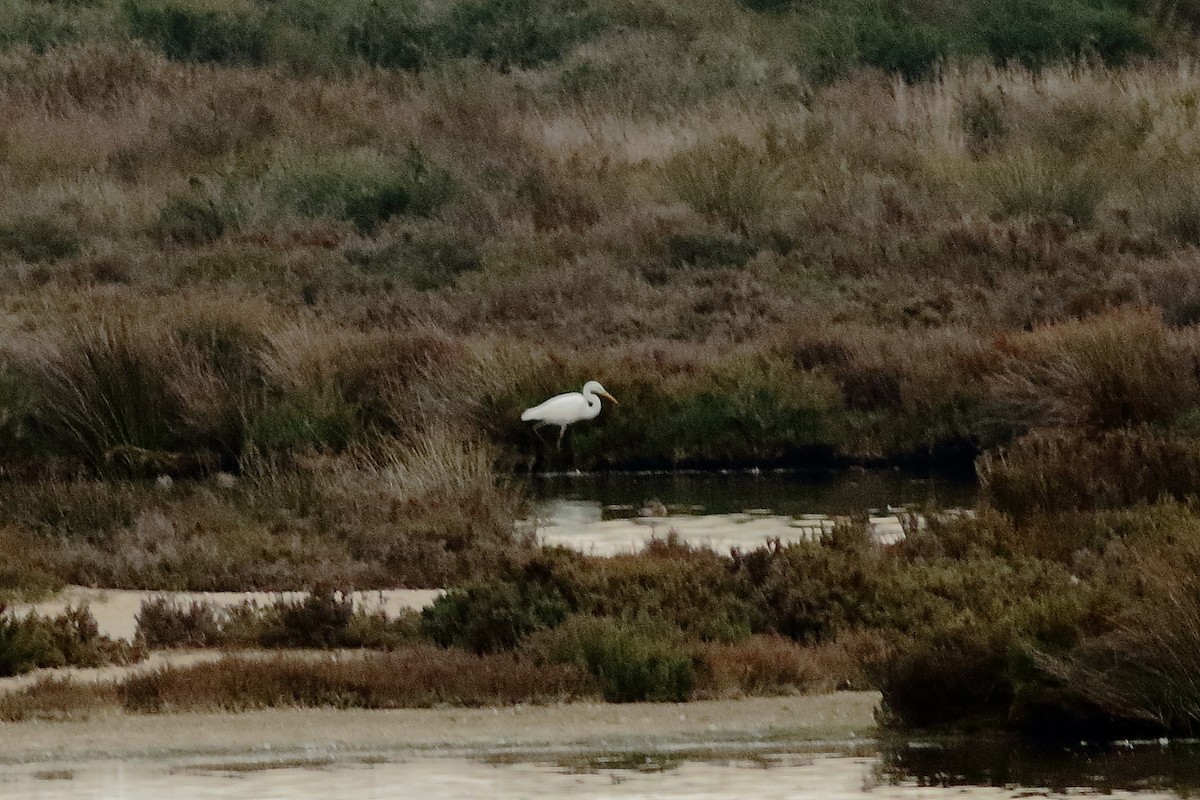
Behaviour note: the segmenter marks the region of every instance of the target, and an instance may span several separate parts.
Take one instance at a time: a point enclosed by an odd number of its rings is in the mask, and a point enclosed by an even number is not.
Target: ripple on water
[[[408,797],[430,800],[545,798],[671,798],[675,800],[742,798],[804,800],[973,798],[980,800],[1038,797],[1166,798],[1192,792],[1198,768],[1179,765],[1200,763],[1193,747],[1147,747],[1126,751],[1032,754],[998,743],[994,748],[969,742],[960,747],[885,746],[873,752],[815,753],[713,747],[705,751],[656,750],[618,753],[509,753],[479,757],[443,756],[354,756],[314,753],[265,759],[109,762],[7,768],[0,778],[0,800],[111,800],[203,797],[305,800],[352,796],[356,800]]]

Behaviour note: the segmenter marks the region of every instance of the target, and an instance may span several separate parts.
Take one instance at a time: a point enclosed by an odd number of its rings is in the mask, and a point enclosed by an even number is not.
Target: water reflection
[[[967,479],[890,471],[881,471],[725,473],[599,473],[538,476],[521,478],[540,516],[557,518],[561,515],[580,523],[638,516],[660,504],[670,514],[707,514],[753,513],[798,516],[806,514],[859,514],[891,507],[972,507],[978,497],[978,485]]]
[[[1100,745],[1054,746],[1034,747],[1002,739],[971,740],[925,743],[902,742],[882,745],[878,769],[881,779],[891,783],[912,783],[926,787],[1010,786],[1041,787],[1063,793],[1074,787],[1085,787],[1092,792],[1143,791],[1173,792],[1176,796],[1191,797],[1200,794],[1200,748],[1195,741],[1125,742]]]
[[[1190,744],[1150,744],[1102,749],[1032,751],[1000,741],[950,744],[886,744],[833,753],[741,745],[724,749],[545,755],[512,752],[489,756],[311,754],[275,760],[95,763],[9,767],[0,772],[0,799],[117,800],[204,797],[307,800],[311,798],[352,797],[361,800],[408,797],[432,800],[535,798],[746,798],[804,800],[837,800],[841,798],[920,798],[928,800],[966,796],[986,800],[1018,798],[1091,796],[1151,798],[1193,796],[1200,784],[1200,750]]]

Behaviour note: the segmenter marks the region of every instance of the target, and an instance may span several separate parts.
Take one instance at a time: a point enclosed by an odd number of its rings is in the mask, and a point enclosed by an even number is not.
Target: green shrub
[[[783,206],[785,191],[785,171],[767,153],[758,151],[733,138],[727,137],[711,143],[702,144],[676,154],[665,164],[663,176],[667,185],[680,199],[694,210],[724,224],[731,230],[744,235],[761,227]]]
[[[985,495],[996,508],[1023,518],[1038,511],[1049,512],[1077,509],[1091,510],[1126,507],[1154,502],[1163,498],[1184,499],[1195,496],[1200,479],[1200,442],[1146,429],[1132,429],[1085,435],[1068,431],[1035,432],[998,451],[981,455],[977,468]]]
[[[185,0],[127,0],[124,9],[131,36],[145,42],[173,60],[238,64],[263,64],[268,56],[268,35],[263,14],[255,9],[219,10]]]
[[[573,610],[586,614],[628,620],[657,619],[681,631],[692,638],[708,641],[737,641],[764,627],[763,612],[751,598],[751,591],[728,558],[708,550],[690,547],[670,536],[666,539],[654,539],[637,555],[558,561],[551,570],[553,582],[569,601]]]
[[[932,77],[937,63],[946,56],[950,48],[947,31],[932,23],[908,17],[884,15],[861,18],[857,30],[857,45],[862,62],[892,73],[897,73],[910,82]]]
[[[1136,18],[1131,10],[1118,4],[1086,2],[1082,0],[1057,0],[1053,3],[1034,0],[1004,0],[982,5],[977,32],[997,64],[1016,62],[1035,69],[1051,63],[1088,56],[1098,56],[1107,63],[1118,64],[1131,58],[1150,54],[1154,48],[1150,27],[1146,21]]]
[[[584,669],[598,680],[605,699],[610,702],[682,702],[690,699],[696,679],[691,652],[682,645],[680,633],[662,622],[638,621],[621,621],[609,618],[576,615],[567,619],[561,626],[541,634],[529,643],[529,649],[541,659],[554,664],[572,664]]]
[[[603,16],[585,0],[459,0],[441,23],[439,32],[441,44],[448,54],[458,57],[473,57],[502,69],[515,67],[530,68],[545,62],[558,60],[579,43],[601,32],[608,25]]]
[[[372,3],[347,27],[347,43],[350,50],[367,63],[379,67],[410,70],[420,69],[436,54],[437,44],[432,27],[419,21],[415,12],[407,7],[397,6],[386,7],[378,3]]]
[[[752,587],[768,616],[768,629],[798,641],[812,643],[830,640],[843,632],[862,627],[868,621],[873,601],[879,592],[881,578],[877,557],[867,552],[868,545],[864,535],[846,531],[838,533],[838,543],[798,543],[785,546],[759,549],[735,556],[736,569]]]
[[[348,630],[354,615],[352,600],[347,594],[338,595],[330,587],[317,587],[304,598],[296,602],[283,602],[276,604],[274,611],[278,615],[279,627],[265,629],[260,639],[263,645],[269,647],[295,647],[330,648],[348,645]]]
[[[1037,218],[1064,218],[1078,225],[1086,225],[1094,218],[1096,208],[1107,192],[1110,181],[1105,171],[1092,164],[1084,162],[1070,164],[1062,155],[1040,154],[1027,150],[1018,155],[1006,157],[981,166],[981,182],[994,198],[1001,213],[1010,216],[1029,216]]]
[[[52,262],[75,255],[82,249],[83,241],[79,235],[56,222],[42,217],[22,217],[0,225],[0,252],[8,252],[30,262]]]
[[[477,653],[485,653],[512,649],[530,634],[541,629],[558,625],[567,616],[568,606],[556,589],[530,581],[518,583],[504,579],[474,584],[447,592],[422,612],[421,629],[424,636],[440,645],[461,647]]]
[[[40,3],[23,0],[6,0],[0,3],[0,51],[24,46],[36,53],[44,53],[60,45],[83,40],[107,32],[109,9],[104,7],[89,8],[73,2]]]
[[[480,242],[470,232],[430,220],[430,224],[410,226],[401,231],[399,237],[377,248],[349,251],[346,259],[358,264],[367,272],[395,279],[418,290],[432,290],[451,284],[459,275],[480,269],[482,265]]]
[[[0,621],[0,676],[7,677],[22,674],[38,668],[58,666],[63,666],[63,657],[61,652],[56,648],[48,626],[36,618],[26,618],[18,621],[4,616]]]
[[[1110,614],[1103,630],[1082,630],[1067,647],[1032,647],[1030,670],[1038,688],[1016,710],[1019,722],[1027,727],[1050,720],[1069,729],[1098,730],[1115,735],[1176,733],[1190,735],[1200,723],[1200,694],[1194,677],[1200,667],[1200,582],[1196,578],[1200,560],[1193,514],[1188,518],[1145,536],[1111,544],[1105,551],[1098,580],[1132,590]]]
[[[136,617],[137,636],[151,649],[175,647],[213,647],[221,644],[222,640],[218,617],[212,606],[198,601],[182,606],[164,597],[157,597],[142,602]]]
[[[83,459],[91,468],[101,472],[166,468],[182,439],[182,406],[172,386],[168,370],[175,364],[172,342],[122,321],[91,331],[78,330],[58,352],[33,367],[38,396],[36,419],[43,433],[62,450]]]
[[[1014,699],[1014,688],[1009,673],[1009,651],[1013,641],[1009,631],[988,626],[980,620],[971,620],[948,628],[936,629],[923,637],[896,644],[890,656],[873,668],[875,682],[883,695],[883,712],[893,721],[907,726],[918,727],[987,716],[1003,719]]]
[[[171,197],[159,212],[152,230],[159,242],[188,246],[201,246],[210,244],[236,228],[238,215],[235,209],[213,193],[204,189],[201,184],[194,184],[189,191]]]
[[[253,409],[245,423],[245,441],[268,451],[318,449],[343,449],[362,432],[357,406],[344,396],[339,386],[334,383],[326,383],[321,385],[294,389],[271,395],[263,399],[257,408]]]
[[[668,239],[667,246],[671,263],[675,266],[691,266],[700,268],[734,266],[742,266],[758,252],[759,246],[739,236],[715,234],[701,234],[695,235],[677,234]]]
[[[370,234],[391,217],[399,215],[429,216],[448,200],[455,191],[455,181],[448,172],[433,164],[415,148],[402,158],[388,157],[367,151],[273,166],[266,176],[266,182],[279,203],[306,216],[326,216],[348,220],[361,232]]]
[[[263,607],[249,601],[222,608],[198,601],[183,605],[160,597],[144,601],[137,616],[137,635],[149,648],[257,646],[271,648],[360,648],[391,649],[416,639],[416,612],[389,619],[384,613],[355,610],[348,595],[336,593],[325,587],[317,587],[297,601],[281,600]]]
[[[2,613],[4,609],[0,605],[0,676],[14,676],[39,668],[69,666],[96,667],[108,664],[126,664],[144,657],[144,652],[124,642],[114,641],[99,634],[95,619],[86,608],[68,608],[58,616],[50,619],[31,614],[18,619]]]

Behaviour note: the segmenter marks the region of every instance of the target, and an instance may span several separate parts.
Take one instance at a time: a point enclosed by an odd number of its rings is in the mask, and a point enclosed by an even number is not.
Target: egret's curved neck
[[[601,403],[600,399],[596,393],[589,388],[583,391],[582,393],[589,409],[592,410],[599,410]]]

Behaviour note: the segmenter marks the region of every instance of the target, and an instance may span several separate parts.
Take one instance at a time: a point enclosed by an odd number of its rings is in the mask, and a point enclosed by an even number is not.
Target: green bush
[[[459,0],[441,23],[439,33],[442,46],[450,56],[476,58],[502,69],[515,67],[530,68],[545,62],[558,60],[579,43],[603,31],[607,24],[603,16],[585,0]]]
[[[538,630],[558,625],[567,616],[568,605],[556,589],[531,581],[517,583],[506,579],[474,584],[447,592],[422,612],[421,631],[430,640],[445,647],[456,646],[481,654],[514,648],[528,635]]]
[[[210,244],[236,228],[238,213],[223,200],[197,184],[188,191],[171,197],[159,212],[153,228],[154,235],[160,242],[186,246],[201,246]]]
[[[1033,68],[1084,56],[1098,56],[1107,63],[1118,64],[1136,56],[1149,55],[1154,48],[1149,22],[1136,18],[1130,9],[1119,4],[1086,2],[1082,0],[1057,0],[1053,3],[1034,0],[1002,0],[1002,2],[984,4],[980,10],[977,35],[981,37],[993,59],[999,64],[1014,62]]]
[[[265,647],[290,647],[331,648],[350,645],[348,634],[354,611],[351,598],[345,593],[340,596],[328,587],[316,587],[304,598],[295,602],[280,602],[273,609],[278,618],[278,627],[269,627],[263,631],[260,641]]]
[[[179,445],[183,431],[182,407],[170,381],[172,342],[133,328],[132,323],[118,322],[92,332],[78,331],[55,355],[35,365],[34,376],[38,399],[35,416],[41,432],[62,451],[83,459],[90,467],[101,472],[164,468]]]
[[[137,635],[148,647],[154,649],[174,647],[213,647],[221,644],[222,640],[218,617],[212,606],[198,601],[182,606],[164,597],[157,597],[142,602],[136,617]]]
[[[764,627],[764,612],[751,597],[751,589],[728,558],[706,549],[693,548],[670,537],[651,541],[638,555],[578,560],[560,559],[551,570],[553,583],[569,601],[573,610],[586,614],[626,620],[653,619],[660,620],[692,638],[707,641],[737,641]]]
[[[184,0],[128,0],[123,8],[132,36],[145,42],[173,60],[235,64],[263,64],[268,59],[268,33],[264,15],[256,9],[234,10],[215,10]]]
[[[584,669],[599,681],[604,698],[610,702],[682,702],[690,699],[696,680],[695,669],[690,651],[679,643],[682,637],[678,631],[661,622],[637,621],[621,621],[609,618],[576,615],[567,619],[561,626],[543,633],[530,642],[529,649],[541,659],[556,664],[572,664]]]
[[[831,640],[842,632],[863,627],[869,620],[873,602],[879,592],[881,579],[877,556],[869,552],[865,536],[848,530],[838,533],[837,541],[829,543],[799,543],[776,548],[765,548],[735,555],[737,571],[752,587],[768,617],[768,629],[799,641],[811,643]]]
[[[28,618],[17,620],[4,616],[0,621],[0,676],[7,677],[22,674],[38,668],[64,666],[63,655],[55,646],[49,627],[42,621],[36,618]]]
[[[276,200],[286,207],[307,216],[325,216],[349,220],[361,232],[370,234],[391,217],[399,215],[430,216],[450,198],[455,190],[455,182],[450,173],[435,165],[414,148],[403,158],[385,156],[370,152],[360,152],[310,160],[276,164],[267,174],[266,181]]]
[[[75,255],[82,249],[83,241],[77,233],[52,220],[40,217],[21,217],[9,222],[0,224],[0,252],[9,252],[29,262],[52,262]]]
[[[1195,495],[1200,482],[1200,442],[1146,429],[1132,429],[1089,435],[1059,431],[1035,432],[998,451],[981,456],[977,468],[985,494],[996,508],[1023,518],[1037,512],[1053,512],[1074,509],[1095,510],[1151,503],[1163,498],[1183,500]]]
[[[664,166],[664,178],[668,187],[685,203],[694,210],[724,224],[731,230],[744,235],[765,226],[783,205],[786,192],[785,170],[767,153],[756,150],[731,137],[725,137],[714,142],[701,144],[676,154]]]
[[[342,449],[358,437],[362,430],[358,407],[346,398],[337,383],[325,383],[320,385],[293,389],[270,395],[262,399],[245,420],[245,441],[268,451],[318,449]]]
[[[1028,150],[1019,155],[1006,157],[981,166],[981,182],[994,199],[1001,213],[1008,216],[1028,216],[1038,218],[1064,218],[1077,225],[1087,225],[1093,218],[1097,207],[1107,192],[1110,181],[1105,171],[1095,165],[1084,162],[1071,164],[1061,155],[1035,153]]]
[[[74,2],[41,3],[24,0],[1,0],[0,5],[0,51],[25,46],[37,53],[43,53],[63,44],[80,41],[106,32],[110,11],[107,7],[90,8]]]
[[[689,266],[701,268],[733,266],[742,266],[758,252],[759,248],[756,244],[739,236],[715,234],[701,234],[695,235],[677,234],[668,239],[667,246],[671,263],[675,266]]]
[[[51,618],[30,615],[17,619],[2,613],[4,609],[0,605],[0,676],[7,677],[21,674],[39,668],[69,666],[96,667],[108,664],[126,664],[144,657],[144,652],[124,642],[112,640],[99,634],[95,619],[86,608],[68,608],[58,616]]]
[[[478,270],[483,266],[480,242],[471,233],[453,226],[429,220],[429,224],[408,226],[393,240],[376,248],[348,251],[346,255],[348,260],[359,265],[368,273],[388,277],[419,290],[432,290],[451,284],[459,275]]]
[[[910,82],[932,77],[937,64],[949,52],[948,32],[938,25],[904,16],[900,17],[881,15],[866,17],[859,22],[857,33],[857,45],[862,62],[892,73],[898,73]]]
[[[895,645],[891,654],[873,669],[873,678],[883,695],[883,712],[893,721],[907,726],[920,727],[987,716],[1003,719],[1013,701],[1014,689],[1009,673],[1009,651],[1012,644],[1011,634],[1007,630],[988,627],[979,619],[946,628],[936,629],[925,636]]]
[[[373,3],[350,23],[347,29],[347,44],[351,52],[369,64],[380,67],[397,69],[414,70],[426,65],[436,52],[438,46],[432,27],[419,21],[414,10],[401,6],[385,7],[378,3]]]

